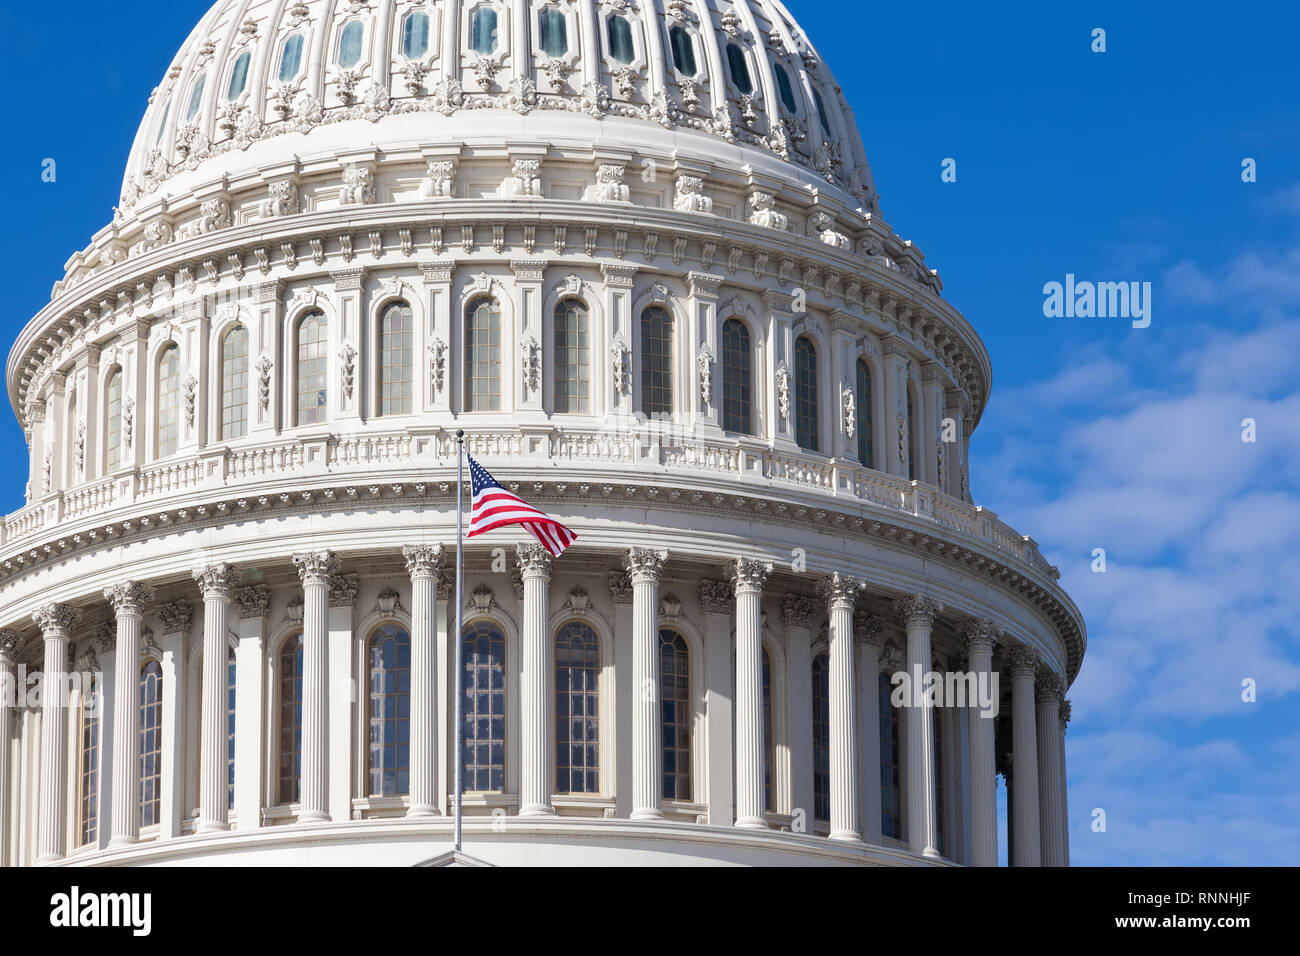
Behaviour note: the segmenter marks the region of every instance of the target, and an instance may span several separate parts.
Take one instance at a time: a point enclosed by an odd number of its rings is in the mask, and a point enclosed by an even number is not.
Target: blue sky
[[[1068,741],[1073,862],[1087,864],[1300,864],[1300,444],[1300,115],[1294,38],[1300,34],[1300,8],[1293,4],[934,3],[923,6],[787,0],[854,104],[888,223],[920,246],[945,279],[945,295],[980,331],[993,357],[994,395],[974,441],[972,486],[976,500],[1040,542],[1087,617],[1091,641],[1083,672],[1071,692],[1075,714]],[[67,257],[109,220],[132,137],[150,92],[207,3],[175,2],[77,6],[0,3],[0,46],[11,82],[4,105],[8,143],[0,155],[9,227],[0,237],[6,275],[5,342],[45,303]],[[1120,320],[1044,318],[1042,287],[1069,274],[1098,281],[1150,281],[1155,292],[1152,327],[1139,331]],[[9,414],[0,417],[0,507],[19,508],[26,474],[24,439]],[[957,161],[957,183],[942,183],[939,166],[949,156]],[[1091,573],[1091,551],[1106,548],[1108,572]],[[1240,422],[1258,421],[1258,443],[1242,443]],[[1107,53],[1091,53],[1091,31],[1107,30]],[[1241,701],[1242,679],[1258,681],[1258,702]],[[1240,181],[1245,157],[1258,163],[1258,183]],[[41,162],[56,159],[57,183],[41,183]],[[1106,833],[1089,828],[1093,807],[1107,811]]]

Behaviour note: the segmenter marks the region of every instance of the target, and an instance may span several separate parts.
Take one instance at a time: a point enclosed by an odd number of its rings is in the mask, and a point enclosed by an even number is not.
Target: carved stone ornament
[[[160,606],[157,611],[159,621],[163,634],[188,633],[191,629],[193,614],[193,608],[189,601],[183,599],[172,603]]]
[[[432,389],[435,396],[441,394],[445,388],[446,380],[448,346],[440,337],[436,337],[429,347],[430,359],[430,374]]]
[[[399,592],[389,587],[381,591],[377,597],[374,611],[390,618],[403,609]]]
[[[339,351],[342,393],[345,399],[350,400],[353,395],[355,383],[355,370],[358,353],[354,345],[350,342],[345,342]]]
[[[542,363],[541,348],[535,337],[529,333],[520,343],[522,380],[525,391],[534,391],[539,387],[541,379]]]
[[[782,360],[776,371],[776,383],[778,402],[778,408],[781,419],[788,424],[790,420],[791,406],[791,397],[790,393],[791,377],[786,363]]]
[[[734,596],[730,582],[711,580],[703,580],[699,586],[699,599],[705,613],[718,614],[729,614],[734,607]]]
[[[630,371],[629,367],[630,357],[629,350],[621,335],[616,337],[611,349],[611,367],[616,395],[627,395],[630,391]]]
[[[274,367],[272,359],[263,352],[259,357],[255,365],[258,376],[259,405],[262,412],[269,412],[271,393],[271,373]]]
[[[713,402],[712,373],[714,358],[711,348],[706,342],[701,348],[697,356],[697,367],[699,372],[700,394],[701,401],[706,408],[712,407]]]
[[[856,401],[855,391],[847,386],[842,393],[842,408],[846,435],[850,439],[854,438],[857,424]]]
[[[704,194],[705,184],[703,177],[693,176],[680,176],[676,184],[676,193],[674,201],[674,209],[679,212],[690,213],[711,213],[713,208],[713,200]]]
[[[454,198],[456,189],[455,181],[457,165],[454,161],[431,161],[427,165],[425,178],[421,181],[419,197],[423,199],[448,198]]]

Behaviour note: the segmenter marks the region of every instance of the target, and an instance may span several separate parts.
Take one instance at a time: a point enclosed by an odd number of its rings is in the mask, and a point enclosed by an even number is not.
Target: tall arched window
[[[324,313],[314,309],[302,317],[298,323],[296,338],[297,366],[297,426],[324,423],[327,419],[328,387],[328,324]]]
[[[607,33],[610,55],[618,62],[625,65],[631,64],[634,60],[636,55],[631,25],[627,18],[619,14],[614,14],[607,19]]]
[[[192,88],[188,106],[186,110],[185,119],[187,123],[193,122],[197,117],[202,105],[202,98],[206,81],[206,73],[201,73],[197,78]]]
[[[830,663],[828,654],[821,653],[812,661],[812,730],[814,801],[814,818],[820,820],[830,820],[830,718],[829,679]]]
[[[233,101],[239,98],[246,88],[249,70],[251,63],[251,51],[245,51],[236,58],[232,69],[226,97],[227,101]]]
[[[900,733],[900,714],[891,701],[893,687],[889,673],[881,672],[878,677],[879,721],[881,749],[880,754],[881,804],[882,810],[882,834],[887,836],[902,840]]]
[[[120,368],[115,368],[110,372],[107,383],[105,407],[105,472],[109,474],[116,471],[121,465],[123,378],[123,374]]]
[[[539,46],[546,55],[552,57],[560,57],[565,55],[569,48],[567,25],[567,19],[563,11],[550,7],[538,11]]]
[[[405,794],[409,792],[410,642],[409,632],[397,624],[386,624],[376,630],[367,644],[369,694],[368,701],[368,766],[369,792],[372,796]]]
[[[764,809],[770,812],[774,809],[774,748],[772,718],[772,671],[770,659],[767,649],[762,649],[762,706],[764,761]]]
[[[917,446],[916,439],[917,424],[915,420],[913,394],[912,389],[908,386],[907,393],[907,440],[908,472],[909,480],[918,480],[918,471],[916,457]]]
[[[732,82],[740,93],[747,96],[753,93],[754,88],[745,54],[736,43],[728,43],[726,47],[726,57]]]
[[[751,336],[747,325],[739,319],[729,319],[722,325],[723,398],[723,430],[745,434],[753,434],[752,399],[752,365]]]
[[[180,352],[178,346],[171,344],[165,348],[160,357],[158,367],[157,453],[158,458],[174,455],[178,447],[180,414]]]
[[[590,327],[588,310],[580,300],[567,299],[557,304],[554,315],[554,407],[556,413],[586,414],[590,412],[591,377],[590,372]]]
[[[563,625],[555,637],[556,739],[556,787],[558,793],[598,793],[600,789],[600,656],[599,638],[591,627],[579,620]]]
[[[278,766],[278,796],[280,804],[298,803],[301,772],[302,699],[303,677],[303,650],[301,634],[296,634],[284,640],[279,653],[278,678]]]
[[[296,78],[300,70],[303,45],[303,36],[299,33],[294,33],[285,39],[282,46],[278,77],[279,83],[288,83]]]
[[[235,759],[235,732],[236,718],[235,714],[236,698],[236,656],[234,648],[230,646],[227,653],[227,749],[228,765],[227,769],[228,785],[228,808],[234,808]]]
[[[640,330],[641,362],[641,411],[648,418],[671,417],[673,412],[673,344],[674,322],[671,313],[662,307],[655,306],[645,310],[641,317]]]
[[[465,625],[463,641],[462,676],[464,745],[463,752],[463,771],[464,787],[467,792],[503,792],[505,785],[506,757],[506,670],[506,640],[499,627],[486,619]]]
[[[470,412],[501,411],[501,390],[502,343],[501,312],[498,302],[494,298],[482,297],[469,302],[465,315],[465,409]]]
[[[874,467],[872,398],[872,381],[870,368],[866,360],[859,358],[856,364],[857,419],[856,427],[859,462],[865,467],[870,468]]]
[[[492,54],[496,50],[498,43],[498,16],[496,10],[484,5],[473,12],[471,20],[471,47],[476,53],[484,55]]]
[[[678,72],[686,76],[693,77],[698,73],[698,69],[692,37],[687,30],[679,26],[674,25],[669,31],[670,44],[673,62]]]
[[[364,32],[364,21],[357,19],[347,22],[340,33],[337,62],[339,66],[345,69],[351,69],[359,63],[362,55]]]
[[[693,716],[690,694],[689,653],[684,637],[670,629],[660,629],[659,686],[661,705],[661,735],[663,754],[663,783],[662,796],[667,799],[692,800],[692,783],[691,732]]]
[[[815,347],[809,338],[801,335],[796,342],[795,350],[796,366],[796,429],[797,443],[801,448],[812,451],[819,451],[818,359]]]
[[[140,744],[139,748],[140,778],[139,822],[142,827],[156,825],[160,822],[161,790],[163,685],[161,667],[157,661],[151,660],[141,669],[139,689],[140,723]]]
[[[780,97],[783,104],[788,111],[793,114],[798,114],[797,102],[795,98],[791,81],[787,70],[781,64],[775,63],[774,68]]]
[[[379,343],[380,348],[378,376],[379,380],[380,415],[393,415],[410,414],[413,409],[413,375],[414,363],[413,340],[413,313],[407,302],[397,301],[386,306],[380,318]]]
[[[69,452],[66,459],[66,487],[72,487],[78,482],[77,464],[75,454],[71,453],[71,445],[75,438],[78,420],[78,407],[77,394],[75,388],[69,392],[67,403],[67,425],[69,436]]]
[[[79,777],[79,845],[85,846],[96,842],[98,833],[99,779],[99,722],[98,685],[93,675],[88,685],[83,688],[81,719]]]
[[[417,9],[406,16],[403,26],[403,40],[402,45],[403,55],[409,60],[418,60],[423,58],[428,51],[430,22],[428,13]]]
[[[221,439],[230,440],[243,437],[247,433],[249,352],[248,331],[244,326],[238,325],[231,328],[225,335],[222,342],[222,414]]]

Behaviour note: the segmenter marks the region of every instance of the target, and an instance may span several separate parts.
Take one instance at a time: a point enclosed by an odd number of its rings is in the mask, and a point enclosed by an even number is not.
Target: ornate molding
[[[80,612],[70,604],[52,603],[39,608],[33,612],[32,617],[45,639],[58,638],[68,639],[71,633],[71,629],[80,616]]]
[[[633,603],[633,593],[630,575],[625,571],[611,570],[608,575],[608,585],[612,603],[616,605],[629,606]]]
[[[865,582],[858,578],[839,572],[833,572],[822,577],[818,584],[819,593],[824,601],[833,609],[837,607],[845,607],[852,608],[856,600],[857,594],[865,588]]]
[[[942,604],[930,598],[920,594],[916,594],[900,599],[895,605],[900,621],[908,628],[932,628],[934,621],[944,608]]]
[[[190,632],[193,619],[193,607],[188,600],[182,599],[171,603],[162,605],[157,608],[157,613],[161,630],[164,635]]]
[[[1014,644],[1004,653],[1004,666],[1011,675],[1013,680],[1032,679],[1036,678],[1037,672],[1043,665],[1041,655],[1034,649],[1024,644]]]
[[[417,577],[432,577],[437,575],[444,559],[444,549],[442,545],[427,545],[404,546],[402,552],[408,572],[413,579]]]
[[[293,563],[298,571],[300,579],[304,586],[311,585],[328,586],[333,575],[338,572],[338,560],[332,552],[326,551],[319,551],[296,554],[292,556]]]
[[[329,584],[329,607],[334,608],[350,608],[354,606],[358,589],[359,577],[355,574],[345,574],[336,572],[331,577]]]
[[[700,602],[706,614],[720,614],[729,615],[734,607],[734,595],[731,584],[725,581],[711,580],[707,579],[700,582],[698,590]]]
[[[809,629],[818,610],[816,602],[808,596],[790,593],[785,595],[781,604],[783,619],[788,626],[796,628]]]
[[[150,584],[127,581],[104,590],[104,597],[111,605],[116,616],[128,614],[138,616],[143,614],[148,604],[153,600],[154,590]]]
[[[234,592],[234,600],[241,619],[264,619],[268,616],[270,603],[270,594],[267,587],[260,585],[241,587]]]
[[[881,646],[885,629],[885,621],[877,616],[871,614],[864,610],[857,610],[854,615],[854,639],[859,643],[878,648]]]
[[[193,579],[199,586],[204,598],[220,598],[229,600],[233,591],[239,586],[240,572],[230,563],[219,563],[193,571]]]
[[[733,587],[737,591],[760,592],[773,570],[773,563],[744,557],[735,559],[728,567]]]
[[[968,654],[986,653],[991,654],[997,645],[998,633],[996,625],[988,619],[977,619],[964,622],[959,629],[959,635],[965,642]]]
[[[550,580],[554,559],[550,553],[539,544],[525,544],[516,546],[516,563],[522,577],[526,580],[530,578],[536,578],[546,581]]]
[[[625,558],[625,566],[633,585],[640,583],[658,584],[661,578],[663,569],[669,557],[669,551],[640,547],[632,547]]]
[[[1036,699],[1038,704],[1055,705],[1059,708],[1063,702],[1066,688],[1063,679],[1044,665],[1040,665],[1037,675],[1036,688]]]

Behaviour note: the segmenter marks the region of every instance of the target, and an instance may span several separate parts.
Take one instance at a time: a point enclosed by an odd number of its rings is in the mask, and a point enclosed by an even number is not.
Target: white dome
[[[634,144],[639,136],[660,144],[669,130],[681,152],[741,166],[785,162],[804,170],[811,185],[820,179],[848,193],[864,211],[876,211],[875,192],[852,113],[803,31],[776,0],[558,0],[550,2],[491,0],[219,0],[200,21],[153,94],[126,167],[121,211],[152,195],[185,173],[219,161],[222,172],[235,176],[265,161],[240,160],[266,141],[352,120],[373,123],[372,145],[458,142],[472,137],[485,109],[547,115],[546,136],[592,142],[608,137],[591,121],[618,122],[617,139]],[[272,148],[299,157],[331,148],[294,139]],[[528,120],[516,117],[521,133],[529,128]]]

